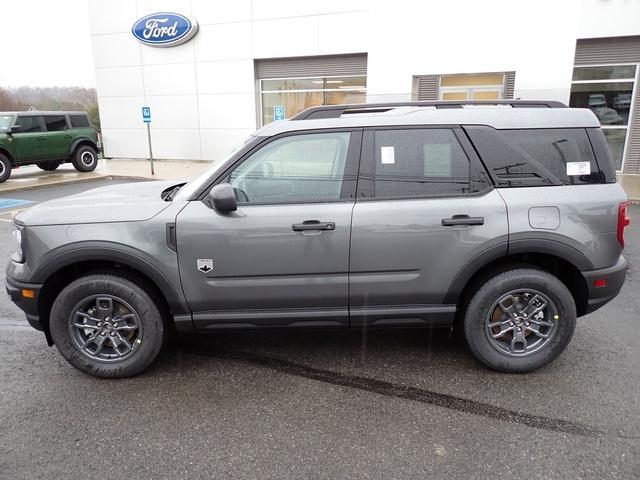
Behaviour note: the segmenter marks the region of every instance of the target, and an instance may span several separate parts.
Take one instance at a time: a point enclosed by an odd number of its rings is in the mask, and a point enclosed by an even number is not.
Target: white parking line
[[[12,223],[13,222],[13,218],[19,213],[29,208],[34,205],[30,205],[29,207],[25,207],[7,211],[5,212],[1,212],[0,215],[0,221],[8,223]],[[1,218],[5,216],[8,214],[9,218]]]

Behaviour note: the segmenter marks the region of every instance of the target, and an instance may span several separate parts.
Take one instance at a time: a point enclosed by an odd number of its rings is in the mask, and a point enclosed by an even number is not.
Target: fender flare
[[[1,154],[7,157],[9,161],[13,164],[13,155],[6,147],[2,146],[0,146],[0,154]]]
[[[588,270],[594,268],[592,263],[584,254],[574,247],[565,243],[556,240],[541,238],[520,238],[516,240],[510,240],[508,244],[497,245],[475,256],[462,267],[454,278],[442,303],[453,304],[457,303],[464,289],[473,276],[490,263],[500,258],[515,254],[526,253],[551,255],[562,259],[572,264],[579,270]]]
[[[88,143],[93,148],[97,151],[97,146],[95,142],[95,141],[88,137],[82,137],[75,139],[70,146],[68,153],[69,156],[72,157],[77,147],[82,143]]]
[[[152,258],[145,253],[124,245],[118,244],[117,247],[106,242],[87,242],[81,245],[77,244],[66,245],[52,251],[34,273],[31,282],[44,284],[51,275],[63,268],[78,263],[88,261],[108,261],[132,267],[148,277],[161,292],[173,314],[191,313],[180,289],[176,289],[167,277],[155,266]]]

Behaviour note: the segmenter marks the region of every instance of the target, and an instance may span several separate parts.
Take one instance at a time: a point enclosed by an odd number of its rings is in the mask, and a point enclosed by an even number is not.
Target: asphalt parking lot
[[[631,207],[626,254],[632,266],[621,296],[602,309],[580,320],[570,347],[557,361],[542,370],[521,376],[491,372],[476,362],[464,346],[448,339],[443,332],[416,330],[397,331],[227,334],[201,339],[188,339],[172,344],[149,370],[137,377],[123,380],[100,380],[84,375],[67,364],[54,348],[47,347],[42,334],[28,327],[23,315],[2,292],[0,303],[0,478],[88,478],[97,475],[110,478],[478,478],[640,478],[640,272],[640,206]],[[3,269],[12,250],[10,212],[34,204],[3,202],[5,200],[36,202],[113,182],[101,180],[64,187],[43,188],[0,196],[0,265]]]

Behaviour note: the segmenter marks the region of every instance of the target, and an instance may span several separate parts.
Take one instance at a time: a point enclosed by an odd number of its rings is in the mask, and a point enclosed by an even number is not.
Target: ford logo
[[[194,36],[198,29],[198,24],[195,20],[179,14],[167,12],[161,12],[145,16],[136,21],[132,28],[132,33],[140,42],[150,46],[163,47],[173,46],[181,44],[187,41]]]

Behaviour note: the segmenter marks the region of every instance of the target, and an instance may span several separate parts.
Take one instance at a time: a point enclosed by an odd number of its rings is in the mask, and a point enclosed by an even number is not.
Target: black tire
[[[576,309],[574,300],[569,290],[558,278],[544,271],[530,268],[518,268],[499,273],[486,280],[472,297],[467,305],[464,320],[464,333],[467,344],[475,357],[488,367],[502,372],[523,373],[532,371],[547,365],[558,357],[568,345],[573,335],[576,321]],[[536,295],[547,304],[534,322],[522,307],[527,301],[533,302]],[[507,311],[496,303],[510,294],[514,295],[502,303],[507,306]],[[510,309],[513,297],[521,301],[516,310]],[[516,335],[526,335],[525,341],[520,341]],[[540,335],[532,331],[533,326],[540,331]],[[488,327],[499,322],[500,326]],[[552,324],[540,326],[542,322]],[[539,336],[548,335],[546,339]],[[530,312],[535,310],[532,305]]]
[[[57,162],[41,162],[36,164],[39,168],[45,171],[53,171],[57,169],[61,163]]]
[[[76,280],[63,289],[53,303],[50,316],[50,331],[55,344],[62,355],[70,364],[84,372],[97,377],[108,378],[120,378],[136,375],[149,366],[157,357],[163,345],[166,331],[160,310],[150,294],[131,280],[111,274],[92,274]],[[91,326],[87,328],[77,328],[70,326],[84,318],[74,312],[93,312],[79,307],[90,303],[112,299],[112,312],[126,304],[135,316],[135,322],[142,327],[136,332],[121,330],[127,326],[124,316],[113,314],[112,318],[97,313],[90,316],[102,317],[103,326],[100,330],[92,325],[101,325],[89,320]],[[120,321],[117,335],[133,335],[126,339],[126,344],[134,347],[128,350],[125,346],[126,355],[120,360],[120,353],[116,353],[115,342],[121,345],[118,336],[111,340],[109,332],[115,331]],[[96,342],[87,346],[87,352],[81,350],[80,343],[87,340],[91,334],[95,340],[101,340],[100,354],[91,355],[99,350]],[[95,357],[105,357],[110,354],[114,357],[109,359]],[[110,328],[106,332],[107,322]]]
[[[10,160],[4,155],[0,153],[0,183],[2,183],[9,179],[11,174],[12,166]]]
[[[84,172],[88,172],[93,171],[97,167],[98,161],[98,156],[96,151],[93,147],[86,145],[80,145],[74,152],[72,162],[77,171]]]

